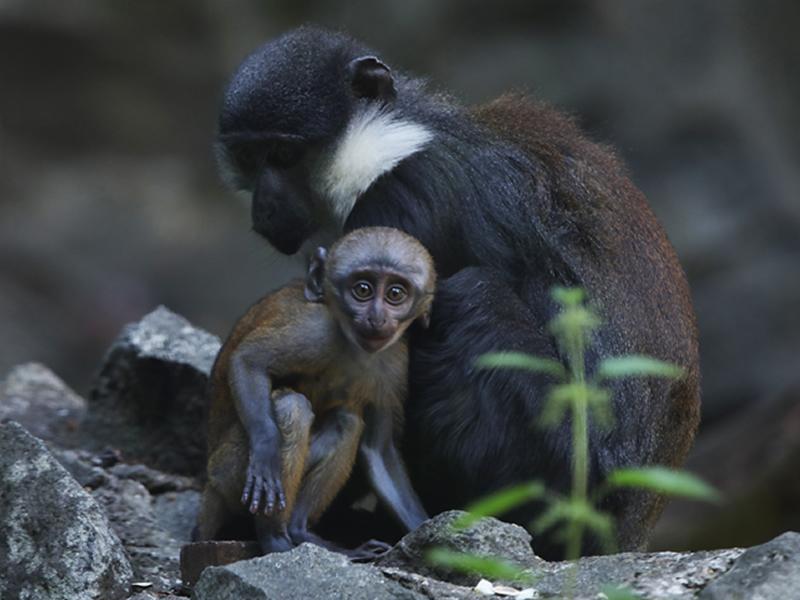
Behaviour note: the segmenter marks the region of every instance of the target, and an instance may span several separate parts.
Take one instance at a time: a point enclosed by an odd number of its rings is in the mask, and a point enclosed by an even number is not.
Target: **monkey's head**
[[[413,130],[391,116],[397,93],[394,78],[389,68],[366,47],[344,35],[304,26],[263,45],[242,62],[225,91],[219,122],[217,153],[222,173],[234,187],[252,194],[251,216],[253,229],[284,254],[294,254],[318,228],[332,225],[331,231],[338,234],[355,201],[380,174],[392,168],[400,159],[421,147],[421,139],[429,139],[429,133]]]
[[[305,292],[308,301],[325,302],[338,321],[344,334],[352,343],[368,352],[377,352],[386,348],[399,339],[412,322],[419,320],[424,327],[428,326],[436,279],[432,258],[422,244],[412,237],[396,229],[383,227],[370,227],[355,230],[337,241],[327,253],[323,247],[318,249],[309,267]]]

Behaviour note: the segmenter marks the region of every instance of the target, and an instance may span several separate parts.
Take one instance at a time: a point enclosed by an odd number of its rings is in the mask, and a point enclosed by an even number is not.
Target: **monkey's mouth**
[[[385,332],[377,331],[365,331],[363,332],[358,332],[356,337],[359,344],[365,351],[372,353],[377,352],[385,348],[391,341],[394,335],[394,331]]]

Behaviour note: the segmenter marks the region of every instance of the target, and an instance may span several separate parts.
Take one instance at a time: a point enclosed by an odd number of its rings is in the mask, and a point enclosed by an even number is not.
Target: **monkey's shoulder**
[[[212,372],[212,382],[218,382],[220,387],[226,388],[231,358],[242,352],[254,351],[272,364],[274,368],[281,370],[292,368],[294,362],[299,367],[308,368],[308,362],[317,365],[319,356],[336,351],[339,335],[332,317],[325,304],[308,302],[304,296],[304,281],[297,279],[263,297],[253,304],[237,322],[220,350]]]
[[[570,146],[584,138],[579,127],[573,118],[543,102],[522,94],[505,94],[487,103],[471,107],[468,112],[474,121],[500,137],[519,144],[525,149],[548,153],[560,154],[566,149],[564,145]]]
[[[335,332],[335,323],[327,307],[323,304],[306,300],[304,293],[304,283],[302,279],[295,279],[277,290],[265,296],[255,303],[236,324],[232,337],[247,337],[253,334],[269,337],[276,335],[295,336],[304,335],[313,337],[321,341],[332,336]]]

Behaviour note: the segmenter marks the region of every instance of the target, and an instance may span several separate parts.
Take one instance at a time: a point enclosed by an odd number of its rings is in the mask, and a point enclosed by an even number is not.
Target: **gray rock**
[[[385,578],[379,569],[366,565],[351,564],[347,558],[311,544],[303,544],[289,552],[273,554],[220,567],[210,567],[204,570],[193,591],[193,600],[238,600],[244,598],[251,600],[280,600],[334,598],[346,598],[350,600],[373,600],[377,598],[419,600],[431,597],[407,588],[397,581]]]
[[[104,510],[114,531],[120,538],[129,555],[136,581],[146,582],[152,585],[147,591],[163,595],[180,588],[179,561],[180,545],[190,539],[199,506],[199,492],[191,488],[197,487],[196,481],[186,477],[166,474],[141,465],[116,464],[107,469],[95,465],[98,457],[87,451],[54,449],[54,454],[84,488],[88,488]]]
[[[404,587],[425,597],[436,600],[476,600],[481,597],[473,588],[442,582],[438,580],[395,568],[387,567],[380,570],[387,579],[397,582]]]
[[[393,567],[450,582],[463,585],[474,586],[481,577],[452,571],[443,567],[432,565],[426,560],[425,555],[428,550],[435,547],[441,547],[475,555],[492,557],[506,561],[522,569],[529,569],[537,567],[545,562],[534,555],[531,546],[531,536],[524,528],[492,518],[483,519],[467,529],[457,531],[451,526],[463,513],[459,511],[447,511],[436,516],[422,524],[419,528],[403,537],[398,544],[377,562],[378,566]]]
[[[707,586],[698,597],[704,600],[781,600],[797,597],[800,592],[800,534],[793,532],[787,532],[769,542],[746,550],[739,558],[731,569]]]
[[[199,492],[189,488],[197,487],[195,481],[185,477],[167,474],[139,465],[116,464],[107,469],[95,465],[98,457],[87,451],[53,449],[54,455],[83,487],[90,490],[104,511],[112,528],[122,542],[129,556],[136,581],[149,583],[152,587],[147,591],[163,595],[180,588],[179,557],[181,544],[189,540],[194,526],[199,505]],[[151,494],[150,488],[157,490],[182,490]]]
[[[152,588],[147,588],[160,596],[169,593],[177,593],[182,587],[182,582],[180,578],[179,553],[179,548],[171,544],[169,546],[159,547],[125,546],[133,567],[136,580],[152,584]]]
[[[153,594],[145,592],[141,592],[127,599],[130,600],[185,600],[186,596],[182,596],[170,594],[165,595],[163,594]]]
[[[26,363],[13,368],[0,384],[0,421],[11,420],[17,421],[35,436],[43,439],[63,442],[70,438],[84,417],[86,410],[86,401],[69,388],[62,380],[46,367],[37,363]]]
[[[180,542],[174,539],[162,526],[155,514],[153,498],[144,485],[136,481],[111,476],[106,484],[93,491],[93,495],[104,509],[114,530],[121,540],[130,557],[136,580],[152,583],[154,592],[170,592],[179,584],[180,574],[179,562]]]
[[[154,496],[153,501],[153,506],[159,526],[169,534],[173,539],[183,542],[189,542],[192,536],[192,532],[196,524],[200,505],[201,492],[191,490],[176,492],[168,492]]]
[[[55,448],[50,448],[53,455],[70,473],[82,487],[92,490],[97,488],[103,485],[109,481],[109,474],[101,467],[93,465],[91,461],[92,457],[90,452],[77,450],[66,450]]]
[[[539,564],[535,574],[537,578],[533,586],[543,598],[561,598],[573,584],[579,599],[595,599],[605,586],[627,586],[644,600],[654,599],[689,600],[711,580],[728,570],[743,551],[739,549],[691,553],[662,552],[658,553],[630,553],[582,558],[576,565],[566,562],[543,562]]]
[[[157,593],[148,591],[141,591],[132,596],[129,597],[128,600],[185,600],[185,596],[181,596],[177,595]],[[133,586],[135,591],[137,586]]]
[[[218,540],[187,543],[182,547],[180,557],[181,576],[184,583],[193,587],[205,569],[211,566],[221,566],[258,557],[264,555],[259,545],[256,541]]]
[[[153,494],[161,494],[165,492],[196,490],[200,488],[199,482],[193,478],[166,473],[153,469],[141,464],[118,463],[108,470],[111,474],[124,479],[131,479],[137,481],[143,485]]]
[[[191,475],[203,472],[205,464],[205,392],[209,373],[220,345],[218,338],[189,324],[187,320],[160,306],[138,322],[125,327],[108,352],[90,395],[90,408],[86,423],[96,447],[110,445],[121,450],[127,462],[140,462],[167,472]]]
[[[643,600],[691,600],[706,587],[700,598],[751,599],[791,598],[798,587],[800,534],[785,534],[772,542],[749,550],[733,549],[692,553],[631,553],[583,558],[576,563],[544,561],[521,552],[512,555],[514,560],[531,568],[534,582],[514,585],[518,589],[532,586],[535,598],[561,598],[568,596],[578,600],[597,600],[604,588],[621,586],[629,589]],[[384,564],[393,562],[388,555],[374,566],[352,564],[344,557],[312,545],[305,544],[289,552],[235,563],[222,567],[209,567],[204,570],[194,590],[194,600],[241,598],[389,598],[422,597],[432,600],[477,598],[473,580],[465,586],[446,582],[440,578],[454,579],[452,573],[432,570],[422,559],[410,569]],[[486,554],[487,543],[499,547],[506,538],[499,534],[503,529],[492,525],[483,530],[483,542],[469,541],[471,551],[464,544],[458,549]],[[451,522],[458,513],[450,513],[421,527],[435,530]],[[445,543],[448,537],[442,534],[430,537]],[[488,541],[491,531],[495,532],[495,541]]]
[[[93,491],[92,495],[105,510],[114,529],[121,540],[127,546],[148,546],[157,547],[169,542],[168,535],[160,529],[152,507],[152,497],[143,485],[135,481],[115,478],[111,478],[108,483]]]
[[[98,598],[113,599],[126,597],[132,574],[131,566],[120,541],[111,529],[104,513],[95,501],[52,456],[41,441],[33,437],[19,423],[0,424],[0,598],[36,599],[40,598],[72,600]]]
[[[145,592],[139,592],[134,595],[129,597],[128,600],[156,600],[157,597],[155,595]]]

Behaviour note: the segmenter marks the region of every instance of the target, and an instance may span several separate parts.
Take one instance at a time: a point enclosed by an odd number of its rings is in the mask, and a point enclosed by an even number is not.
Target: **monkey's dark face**
[[[224,175],[235,188],[252,193],[252,228],[283,254],[293,254],[322,226],[330,233],[338,234],[357,198],[380,175],[426,144],[431,134],[421,127],[404,121],[390,112],[397,93],[390,69],[363,46],[346,36],[313,28],[299,28],[261,47],[242,62],[226,90],[219,121],[218,158]]]
[[[252,193],[251,215],[253,228],[281,253],[294,255],[318,227],[312,208],[317,204],[314,191],[310,184],[312,155],[345,126],[349,109],[348,86],[337,65],[331,65],[331,55],[352,44],[346,37],[325,35],[316,29],[303,28],[265,44],[244,60],[231,80],[225,94],[219,122],[218,159],[224,174],[234,188]]]
[[[365,351],[372,353],[385,349],[399,339],[410,324],[418,315],[417,307],[420,294],[410,281],[400,274],[387,269],[378,270],[371,269],[355,272],[336,285],[340,306],[350,330],[345,332],[349,339]]]
[[[271,165],[263,165],[260,170],[251,203],[251,219],[253,230],[264,238],[281,253],[288,255],[295,254],[306,240],[315,232],[317,225],[312,213],[313,203],[310,191],[303,184],[304,179],[298,172],[298,167],[282,167]]]

